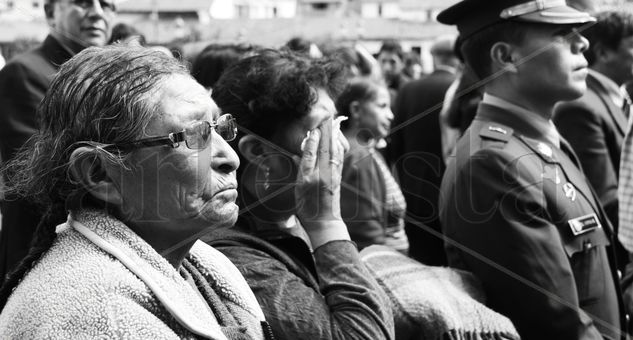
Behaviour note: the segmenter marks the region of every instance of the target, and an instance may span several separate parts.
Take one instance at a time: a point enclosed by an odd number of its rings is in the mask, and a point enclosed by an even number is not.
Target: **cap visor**
[[[513,18],[519,20],[531,22],[537,22],[553,24],[569,24],[593,22],[597,20],[586,12],[582,12],[567,6],[551,7],[544,10],[523,15]]]

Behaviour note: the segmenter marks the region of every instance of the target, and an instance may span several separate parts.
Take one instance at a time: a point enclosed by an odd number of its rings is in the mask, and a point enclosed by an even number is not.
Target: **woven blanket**
[[[361,251],[362,259],[389,296],[392,303],[397,340],[419,339],[458,340],[521,339],[510,320],[483,305],[485,297],[478,281],[471,273],[450,268],[426,266],[384,246],[371,246]]]

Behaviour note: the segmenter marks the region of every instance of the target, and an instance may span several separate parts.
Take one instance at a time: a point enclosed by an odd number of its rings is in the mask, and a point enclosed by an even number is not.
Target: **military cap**
[[[565,0],[463,0],[439,13],[437,19],[440,23],[457,26],[461,36],[464,40],[485,28],[502,21],[506,20],[552,24],[579,24],[596,21],[589,13],[577,10],[567,5]]]

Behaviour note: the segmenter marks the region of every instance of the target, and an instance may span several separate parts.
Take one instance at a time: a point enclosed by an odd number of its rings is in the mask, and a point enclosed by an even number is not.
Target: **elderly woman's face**
[[[237,185],[235,171],[239,164],[238,157],[232,148],[214,131],[206,148],[201,150],[188,149],[183,142],[178,148],[162,147],[144,148],[133,152],[130,158],[131,170],[123,173],[121,180],[121,191],[123,198],[123,214],[146,223],[172,221],[174,228],[184,230],[205,228],[209,226],[231,226],[237,218],[238,208],[235,202],[237,195]],[[160,113],[148,125],[145,137],[162,136],[181,131],[194,122],[205,120],[211,122],[217,119],[219,110],[203,87],[187,76],[177,75],[165,79],[162,88],[155,97],[160,99]]]

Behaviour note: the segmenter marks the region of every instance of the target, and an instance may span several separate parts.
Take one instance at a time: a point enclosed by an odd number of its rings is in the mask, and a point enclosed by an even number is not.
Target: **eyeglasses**
[[[95,0],[71,0],[70,3],[85,10],[89,9],[95,6],[94,1]],[[98,1],[100,6],[104,12],[108,13],[112,13],[116,11],[116,7],[114,3],[115,2],[109,1],[99,0],[101,1]]]
[[[231,114],[223,114],[215,122],[201,121],[195,122],[181,132],[171,133],[166,136],[154,137],[128,142],[103,145],[102,148],[110,148],[120,150],[129,150],[150,147],[167,145],[177,149],[182,141],[189,149],[198,150],[206,148],[209,142],[213,130],[227,142],[235,139],[237,135],[237,125],[234,118]]]

